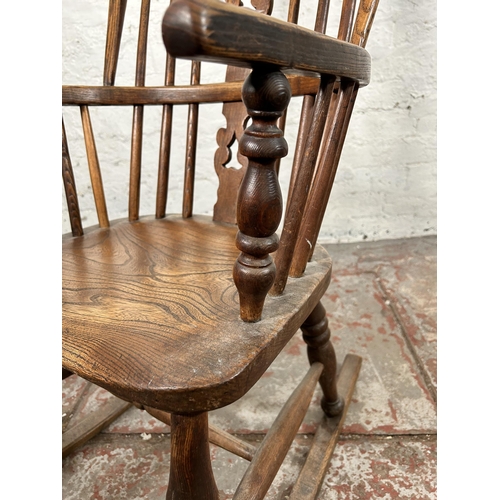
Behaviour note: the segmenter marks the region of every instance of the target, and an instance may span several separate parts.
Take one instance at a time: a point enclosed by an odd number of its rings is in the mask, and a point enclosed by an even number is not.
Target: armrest
[[[298,70],[329,74],[354,80],[361,86],[367,85],[370,79],[371,59],[367,51],[362,48],[287,22],[282,21],[248,9],[227,4],[218,0],[177,0],[170,5],[165,14],[162,26],[163,40],[168,51],[173,57],[214,62],[249,67],[264,63],[274,65],[282,69],[292,68]]]

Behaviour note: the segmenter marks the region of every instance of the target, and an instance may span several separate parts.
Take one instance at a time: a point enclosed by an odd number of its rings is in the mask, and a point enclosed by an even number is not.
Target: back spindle
[[[315,99],[313,95],[306,95],[303,99],[302,109],[299,124],[299,129],[295,153],[293,161],[288,200],[287,201],[287,213],[291,195],[298,171],[301,167],[301,163],[307,135],[310,127]],[[339,27],[338,39],[343,40],[348,40],[351,32],[355,10],[356,0],[343,0],[342,11]],[[329,0],[319,1],[314,30],[324,34],[326,32],[329,8]],[[334,93],[332,103],[336,96],[338,89],[338,82],[334,88]],[[325,127],[326,131],[331,123],[331,118]],[[323,153],[320,151],[320,158]]]
[[[188,218],[192,216],[193,210],[194,188],[197,138],[198,126],[199,104],[195,103],[189,105],[188,112],[188,117],[185,166],[184,189],[183,196],[183,209],[182,214],[184,218]],[[191,85],[198,85],[200,82],[200,73],[201,67],[199,62],[193,61],[191,67]]]
[[[67,141],[65,128],[63,119],[62,124],[62,175],[71,227],[73,236],[80,236],[84,235],[81,219],[76,187]]]
[[[110,0],[109,4],[107,34],[106,43],[104,68],[103,83],[106,86],[113,86],[115,81],[120,45],[127,2],[127,0]]]
[[[311,190],[311,199],[307,207],[300,230],[289,275],[296,278],[302,275],[307,264],[312,256],[326,209],[340,159],[343,145],[358,90],[358,84],[351,81],[343,80],[340,86],[338,96],[331,111],[333,114],[331,132],[322,146],[322,157]],[[379,0],[363,0],[359,6],[350,42],[365,48]],[[347,24],[352,25],[350,10],[346,8],[342,10],[341,26],[338,33],[348,35],[350,30]]]
[[[331,128],[332,133],[323,145],[321,158],[311,192],[310,201],[303,219],[289,276],[298,277],[302,275],[308,262],[312,257],[328,202],[329,195],[333,184],[347,128],[346,116],[353,107],[352,94],[354,85],[350,82],[342,81],[337,99],[332,108],[334,114],[332,120],[333,124]]]
[[[356,0],[343,0],[342,8],[337,38],[341,40],[350,40],[352,31],[354,18],[356,7]]]
[[[292,169],[288,194],[286,215],[289,211],[290,200],[296,180],[299,169],[301,169],[301,164],[307,136],[310,129],[314,106],[315,99],[315,95],[305,95],[303,99],[295,152],[292,165]],[[319,0],[314,30],[324,34],[326,31],[330,1],[328,0]],[[295,0],[295,2],[291,2],[289,8],[289,20],[292,15],[297,16],[291,22],[297,24],[298,18],[299,0]]]
[[[290,0],[287,17],[287,22],[297,24],[300,6],[300,0]],[[287,107],[284,111],[278,122],[278,128],[285,133],[286,122],[287,116]],[[281,159],[276,159],[276,171],[279,176],[280,167]],[[272,8],[272,3],[271,1],[269,15]]]
[[[81,116],[89,169],[92,188],[100,227],[109,227],[109,222],[105,197],[101,173],[91,121],[90,114],[88,106],[80,106]]]
[[[292,262],[293,254],[309,193],[309,188],[313,178],[328,110],[330,105],[336,80],[336,76],[328,75],[321,78],[320,89],[315,99],[311,96],[304,97],[299,130],[299,138],[293,166],[286,215],[279,248],[276,254],[276,264],[277,270],[276,279],[271,290],[272,295],[279,295],[284,291]],[[329,7],[329,0],[319,1],[315,27],[315,31],[323,33],[326,31]]]
[[[173,104],[163,104],[161,131],[160,134],[160,147],[158,173],[156,208],[156,218],[161,218],[165,217],[167,200],[170,161],[173,117]],[[175,78],[175,59],[167,53],[165,79],[165,86],[173,86]]]
[[[139,219],[140,191],[143,131],[144,105],[134,105],[131,145],[130,180],[129,203],[129,220],[132,221]],[[141,87],[145,85],[145,78],[147,47],[147,40],[150,5],[150,0],[143,0],[141,6],[139,29],[137,53],[135,86]]]
[[[319,91],[315,101],[314,110],[309,133],[306,140],[304,153],[301,163],[301,167],[296,174],[286,218],[284,224],[279,247],[275,258],[277,270],[276,278],[271,291],[274,296],[282,293],[285,287],[302,218],[305,209],[310,186],[313,176],[327,113],[335,82],[335,75],[322,76]]]

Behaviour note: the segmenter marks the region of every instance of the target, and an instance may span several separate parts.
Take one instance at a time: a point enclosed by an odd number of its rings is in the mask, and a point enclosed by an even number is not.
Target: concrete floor
[[[323,500],[344,499],[436,499],[436,240],[435,236],[354,244],[325,245],[334,260],[332,281],[323,301],[328,314],[332,336],[340,365],[346,353],[355,353],[363,357],[362,368],[341,436],[318,498]],[[164,499],[167,488],[169,464],[169,428],[144,412],[133,407],[97,436],[62,461],[63,499]],[[212,412],[210,421],[229,432],[255,443],[261,441],[281,407],[307,370],[306,348],[298,332],[265,375],[244,398],[229,407]],[[286,499],[303,463],[316,426],[322,417],[319,388],[297,437],[266,498],[271,499]],[[63,429],[68,429],[113,396],[105,391],[73,376],[63,381]],[[212,447],[214,474],[223,499],[230,499],[248,463],[224,450]]]

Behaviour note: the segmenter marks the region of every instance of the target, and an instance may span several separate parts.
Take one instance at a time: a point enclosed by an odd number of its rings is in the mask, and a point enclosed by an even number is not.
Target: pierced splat
[[[214,167],[219,179],[219,185],[217,195],[217,201],[214,207],[214,220],[219,222],[236,223],[236,201],[238,189],[245,174],[248,162],[246,158],[238,152],[238,144],[243,134],[248,118],[247,110],[242,102],[227,102],[223,104],[222,113],[226,119],[226,127],[218,130],[216,139],[218,147],[214,157]],[[242,67],[228,66],[226,73],[226,82],[243,81],[248,75],[250,70]],[[257,11],[270,15],[272,10],[273,0],[252,0],[252,5]],[[241,168],[227,166],[235,156]],[[243,6],[240,0],[225,0],[229,3],[238,6]]]
[[[236,223],[236,196],[239,186],[247,168],[248,160],[238,152],[237,159],[242,168],[227,167],[233,156],[231,148],[236,141],[240,142],[248,115],[246,108],[241,102],[230,102],[223,105],[222,112],[226,119],[227,127],[219,129],[217,133],[217,142],[219,147],[215,153],[214,162],[215,169],[219,179],[219,186],[217,196],[217,201],[214,207],[214,220],[222,222]],[[226,82],[244,80],[250,71],[244,68],[229,66],[226,73]]]

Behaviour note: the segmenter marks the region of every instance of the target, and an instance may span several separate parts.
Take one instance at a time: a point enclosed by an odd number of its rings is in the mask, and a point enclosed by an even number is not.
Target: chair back
[[[172,162],[174,148],[185,146],[181,204],[182,217],[191,218],[194,210],[195,180],[199,154],[200,105],[221,102],[225,123],[213,136],[213,160],[218,182],[212,216],[216,222],[237,223],[237,194],[248,165],[248,159],[236,150],[236,144],[241,142],[249,117],[247,109],[241,101],[242,82],[249,74],[250,69],[228,65],[222,83],[201,83],[204,63],[191,61],[189,83],[179,84],[176,75],[180,61],[166,53],[164,81],[155,85],[146,85],[146,64],[148,60],[148,42],[158,30],[161,21],[150,16],[151,0],[142,0],[137,22],[129,24],[137,26],[134,85],[115,85],[119,72],[123,33],[127,31],[127,0],[109,0],[105,41],[102,85],[63,85],[62,98],[64,107],[79,107],[83,138],[97,220],[100,227],[109,227],[111,219],[109,215],[92,116],[100,115],[97,108],[111,107],[131,108],[128,180],[123,179],[128,186],[128,220],[137,221],[141,214],[141,177],[156,175],[154,217],[165,218],[169,196],[174,196],[175,186],[169,186],[179,169]],[[275,256],[277,272],[271,294],[283,293],[288,275],[296,277],[301,275],[313,253],[339,161],[359,83],[339,75],[287,74],[292,96],[303,96],[280,244]],[[361,0],[356,14],[356,0],[343,0],[337,37],[360,47],[365,47],[378,0]],[[72,145],[65,126],[63,111],[62,142],[62,171],[71,231],[74,236],[83,236],[86,213],[82,216],[71,155]],[[144,171],[143,152],[151,136],[145,129],[145,116],[152,107],[159,107],[162,115],[158,117],[159,140],[156,144],[158,159],[156,169]],[[325,34],[330,6],[329,0],[318,0],[314,30]],[[175,138],[174,115],[180,107],[188,109],[184,126],[185,144]],[[292,24],[299,21],[300,0],[290,0],[285,19]],[[268,15],[272,14],[274,0],[251,0],[252,8]],[[110,155],[123,155],[122,144],[111,149],[106,158],[115,165],[116,161]],[[121,199],[124,185],[109,191],[114,199]],[[278,121],[278,127],[284,131],[287,117],[286,109]],[[279,172],[279,157],[273,167]],[[240,0],[228,0],[237,6]],[[124,120],[115,120],[121,128]]]

